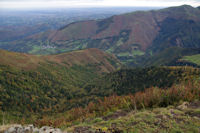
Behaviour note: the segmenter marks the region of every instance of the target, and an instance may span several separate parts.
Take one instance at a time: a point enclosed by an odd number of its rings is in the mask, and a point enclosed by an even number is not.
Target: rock
[[[16,132],[19,133],[23,132],[24,129],[23,128],[20,124],[19,126],[15,126]]]
[[[38,128],[34,128],[33,131],[33,133],[39,133],[39,129]]]
[[[74,132],[75,133],[90,133],[90,131],[91,127],[87,126],[78,126],[80,127],[75,127]]]
[[[182,104],[177,107],[177,109],[184,110],[188,108],[189,104],[188,102],[183,102]]]
[[[16,131],[15,127],[10,127],[7,131],[6,133],[15,133]]]
[[[33,131],[34,130],[30,127],[25,127],[24,130],[25,133],[32,133]]]
[[[45,126],[39,129],[39,133],[62,133],[62,131],[61,130],[57,128],[55,129],[52,127]]]
[[[55,129],[56,133],[61,133],[63,132],[59,129],[57,128]]]
[[[42,132],[46,132],[49,128],[48,126],[42,126],[44,127],[40,128],[41,133]]]
[[[22,127],[24,126],[19,125],[15,125],[11,127],[6,131],[4,132],[7,133],[62,133],[62,131],[60,129],[47,126],[43,126],[42,128],[38,129],[39,128],[32,126],[34,125],[29,125]]]

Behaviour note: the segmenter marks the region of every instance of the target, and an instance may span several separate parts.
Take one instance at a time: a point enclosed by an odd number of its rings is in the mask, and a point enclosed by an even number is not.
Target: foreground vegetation
[[[200,86],[199,82],[189,82],[186,84],[175,85],[170,88],[166,89],[155,88],[155,87],[147,89],[143,92],[139,92],[125,96],[118,96],[114,95],[109,97],[105,97],[104,99],[97,102],[96,103],[92,102],[85,108],[75,108],[59,116],[53,117],[44,117],[43,119],[35,121],[35,124],[40,126],[45,125],[51,125],[56,127],[60,127],[64,129],[71,130],[78,126],[83,126],[85,127],[90,126],[93,130],[100,128],[103,130],[107,130],[114,122],[120,130],[126,130],[129,128],[133,131],[137,126],[138,131],[146,130],[146,129],[154,131],[160,128],[163,130],[169,129],[173,125],[174,129],[180,129],[182,125],[190,124],[180,130],[190,130],[190,128],[196,131],[200,122],[199,117],[199,110],[200,90]],[[184,101],[192,102],[197,101],[198,107],[191,111],[187,110],[183,112],[179,111],[170,105],[176,106]],[[158,120],[164,120],[163,127],[159,127],[161,123],[157,125],[155,123],[154,127],[150,127]],[[187,117],[188,113],[192,114],[198,118],[193,119],[192,117]],[[129,126],[132,122],[133,127]],[[167,106],[169,108],[163,108]],[[160,117],[159,114],[163,114]],[[160,109],[157,107],[162,107]],[[169,119],[171,121],[166,121]],[[184,112],[187,112],[186,115]],[[153,113],[151,110],[153,109]],[[170,110],[172,113],[170,114]],[[175,115],[172,117],[171,115]],[[128,120],[128,118],[132,118]],[[168,118],[161,118],[166,117]],[[131,115],[131,117],[128,116]],[[138,122],[141,121],[141,123]],[[172,124],[175,123],[175,125]]]
[[[134,93],[143,91],[147,88],[156,87],[163,88],[167,89],[175,84],[179,84],[183,82],[187,82],[193,80],[199,80],[200,70],[195,68],[189,67],[164,67],[156,68],[156,67],[140,69],[125,69],[114,72],[106,75],[102,77],[96,74],[97,71],[93,67],[77,65],[74,65],[70,67],[65,67],[65,66],[48,63],[38,67],[34,71],[26,70],[28,71],[23,71],[9,67],[1,66],[1,73],[0,78],[1,86],[0,90],[1,92],[0,96],[1,100],[1,110],[14,118],[6,118],[11,120],[15,118],[18,119],[24,118],[26,121],[38,119],[46,114],[55,116],[58,113],[62,113],[68,110],[78,107],[83,107],[87,105],[90,101],[97,102],[103,98],[111,96],[115,94],[119,96],[125,96],[129,94],[134,94]]]
[[[103,117],[99,117],[92,119],[86,119],[84,122],[78,123],[75,125],[66,129],[65,130],[69,132],[74,131],[87,132],[91,131],[93,132],[97,131],[108,132],[124,132],[139,133],[143,132],[154,133],[158,132],[167,133],[173,133],[182,132],[187,133],[185,132],[199,133],[200,118],[199,120],[200,105],[199,101],[197,101],[190,104],[186,102],[183,103],[183,105],[177,106],[172,106],[149,109],[135,110],[129,112],[125,111],[119,110],[113,113],[109,113],[109,114]]]
[[[159,74],[162,72],[168,70],[168,75],[175,75],[174,71],[185,76],[175,77],[179,80],[173,84],[165,84],[165,87],[155,87],[156,85],[152,85],[152,87],[138,90],[133,93],[131,89],[129,90],[129,86],[123,86],[126,91],[122,91],[121,95],[111,95],[116,91],[116,93],[121,91],[106,90],[110,93],[110,96],[102,98],[102,95],[91,95],[95,98],[86,106],[72,107],[71,110],[58,112],[53,114],[49,112],[54,109],[44,112],[37,113],[33,112],[29,113],[25,110],[23,115],[22,113],[15,111],[10,112],[2,110],[0,113],[0,120],[1,124],[17,123],[26,124],[35,123],[33,124],[39,127],[49,125],[49,126],[58,127],[65,131],[72,132],[72,131],[79,132],[105,132],[155,132],[159,131],[166,132],[187,132],[191,131],[195,133],[198,133],[200,121],[199,115],[200,95],[200,82],[198,70],[190,67],[182,68],[168,68],[150,68],[142,69],[146,74],[151,72]],[[128,75],[121,74],[123,80],[118,81],[125,83],[127,77],[131,78]],[[148,82],[144,82],[145,78],[141,78],[144,80],[137,80],[132,78],[134,82],[143,82],[144,85],[148,85]],[[163,73],[163,79],[161,78],[156,86],[163,85],[161,81],[162,80],[168,76]],[[114,77],[118,79],[116,75],[122,72],[124,73],[124,69],[115,73],[110,74],[107,76],[115,75]],[[129,74],[131,75],[137,71],[129,70]],[[190,102],[181,106],[179,105],[185,101]],[[74,102],[77,103],[75,97],[70,104]],[[87,97],[80,95],[85,99]],[[152,80],[150,76],[148,80]],[[27,107],[24,104],[24,109]],[[84,101],[78,101],[81,103]],[[116,84],[121,85],[115,82]],[[170,79],[174,79],[168,77]]]
[[[180,104],[184,101],[192,102],[200,100],[200,69],[191,67],[156,67],[129,69],[125,69],[117,70],[121,65],[117,59],[111,55],[106,54],[96,49],[90,49],[88,50],[74,51],[74,52],[55,55],[43,56],[36,56],[32,55],[15,53],[4,51],[0,51],[0,102],[0,124],[8,124],[12,123],[27,124],[34,124],[39,127],[47,125],[60,128],[64,130],[96,130],[96,129],[108,131],[112,126],[117,125],[117,129],[112,130],[135,131],[132,128],[128,129],[128,122],[133,123],[138,130],[145,131],[166,130],[162,125],[152,125],[152,123],[158,120],[156,114],[150,110],[157,108],[167,113],[168,109],[163,108],[170,106],[176,106]],[[187,115],[183,115],[184,119],[183,124],[188,124],[184,131],[191,129],[196,130],[199,120],[194,119]],[[177,122],[178,131],[182,125],[176,121],[174,117],[170,117],[168,120],[172,123],[162,123],[170,127],[173,122]],[[140,121],[138,116],[141,112],[141,118],[147,116],[147,120]],[[198,109],[190,111],[198,116]],[[129,114],[134,118],[127,121]],[[182,122],[182,113],[178,112],[178,116],[180,115]],[[163,122],[163,118],[159,118],[159,121]],[[122,126],[125,122],[127,125]]]

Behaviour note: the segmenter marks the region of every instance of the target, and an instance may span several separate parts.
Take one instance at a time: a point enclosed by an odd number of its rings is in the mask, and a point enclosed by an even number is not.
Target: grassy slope
[[[168,132],[172,133],[183,132],[188,132],[198,133],[199,131],[199,127],[200,123],[199,116],[200,110],[199,101],[195,101],[197,102],[191,103],[188,107],[183,105],[181,105],[185,108],[181,108],[181,106],[168,106],[167,108],[163,108],[145,109],[138,111],[124,112],[126,111],[118,111],[110,114],[104,117],[99,117],[92,119],[88,119],[84,122],[72,127],[65,129],[67,131],[93,131],[100,130],[105,132],[114,131],[128,132],[135,133],[146,132],[150,133],[161,132],[163,133]],[[194,106],[196,103],[196,106],[192,107],[192,103]]]
[[[182,59],[182,60],[194,63],[198,65],[200,65],[200,54],[198,54],[196,55],[188,56],[184,56]]]
[[[81,132],[93,132],[97,131],[108,132],[113,131],[130,132],[135,133],[146,132],[151,133],[160,132],[164,133],[167,132],[171,133],[184,132],[188,132],[198,133],[199,131],[199,127],[200,123],[199,116],[200,110],[199,101],[195,101],[190,103],[186,102],[180,105],[176,106],[169,106],[165,108],[156,108],[150,109],[134,110],[129,112],[121,110],[119,110],[115,112],[111,112],[108,114],[102,117],[90,118],[87,119],[83,122],[77,122],[73,124],[75,125],[65,128],[61,129],[68,132],[74,132],[72,131]],[[3,125],[1,126],[0,127],[0,132],[2,132],[6,130],[13,125]]]
[[[120,63],[114,56],[107,54],[97,49],[93,48],[94,49],[89,49],[76,51],[72,52],[54,55],[41,56],[26,54],[21,53],[9,52],[2,50],[0,50],[0,60],[1,64],[0,65],[6,65],[20,69],[30,70],[36,68],[43,65],[40,64],[47,64],[50,62],[67,67],[71,67],[73,65],[80,65],[85,66],[91,64],[99,64],[99,72],[109,72],[114,70]],[[109,58],[111,60],[115,60],[117,61],[116,64],[110,64]]]

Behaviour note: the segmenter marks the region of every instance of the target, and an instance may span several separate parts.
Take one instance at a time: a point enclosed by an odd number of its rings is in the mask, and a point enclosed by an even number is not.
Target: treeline
[[[108,96],[113,94],[122,95],[126,95],[132,93],[132,94],[139,91],[144,91],[145,88],[156,87],[162,88],[164,89],[170,87],[174,84],[178,84],[182,82],[192,81],[190,80],[195,79],[196,79],[200,78],[200,69],[196,68],[188,67],[150,67],[148,68],[124,69],[118,71],[107,75],[102,78],[95,81],[85,86],[85,88],[89,94],[105,96]]]

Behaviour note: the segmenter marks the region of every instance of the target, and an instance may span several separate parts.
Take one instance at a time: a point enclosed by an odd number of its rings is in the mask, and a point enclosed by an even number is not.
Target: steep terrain
[[[94,132],[98,133],[109,132],[188,132],[198,132],[200,123],[199,114],[200,86],[200,71],[199,67],[200,41],[200,9],[185,5],[184,6],[174,7],[153,11],[142,11],[119,15],[114,16],[106,19],[75,22],[65,26],[59,29],[41,33],[30,36],[25,39],[8,42],[0,43],[0,47],[6,49],[13,51],[25,52],[26,53],[9,52],[4,50],[0,50],[0,124],[11,124],[15,123],[24,124],[33,124],[37,127],[48,126],[57,127],[70,132]],[[122,64],[119,59],[124,63],[139,68],[130,68]]]
[[[112,123],[117,123],[117,128],[112,130],[121,130],[125,131],[129,126],[122,126],[120,121],[125,122],[129,116],[135,119],[126,122],[137,122],[144,117],[142,112],[134,112],[135,108],[139,110],[147,108],[164,107],[171,105],[175,105],[181,103],[181,101],[187,101],[192,102],[199,99],[199,81],[200,69],[191,67],[156,67],[132,69],[124,69],[116,71],[122,65],[114,56],[107,54],[97,49],[89,49],[76,51],[54,55],[37,56],[28,54],[11,52],[0,50],[0,124],[11,124],[15,123],[24,124],[33,124],[39,127],[47,125],[70,131],[89,130],[104,130],[108,131],[110,128],[114,128]],[[161,126],[167,123],[162,120],[168,120],[173,123],[179,128],[183,124],[179,124],[176,120],[180,115],[182,121],[187,125],[183,130],[188,131],[190,127],[196,129],[199,121],[190,116],[196,116],[198,110],[193,110],[192,114],[181,116],[182,112],[178,112],[177,117],[162,118],[158,119],[154,112],[146,110],[144,112],[148,118],[142,122],[154,127],[155,129],[166,130],[165,127],[169,127],[170,125]],[[146,132],[151,129],[145,128],[141,124],[135,123],[135,127],[140,131],[144,128]],[[169,114],[169,109],[157,109]],[[161,125],[154,124],[156,120],[161,121]],[[167,114],[159,114],[163,117]],[[136,117],[141,114],[140,118]]]
[[[96,102],[91,102],[84,108],[75,108],[63,114],[60,114],[55,117],[45,117],[40,120],[36,120],[35,124],[39,126],[44,125],[49,125],[61,128],[70,132],[93,132],[100,133],[104,132],[108,133],[113,132],[111,133],[119,132],[117,133],[130,132],[150,132],[154,133],[159,132],[191,132],[198,133],[200,120],[199,117],[199,110],[200,108],[199,103],[200,93],[199,84],[198,80],[196,81],[192,81],[167,88],[163,89],[157,87],[153,87],[149,88],[144,91],[131,94],[124,96],[120,96],[114,95],[106,97],[102,100],[101,99]]]
[[[129,65],[136,66],[142,66],[149,65],[142,61],[144,60],[148,60],[149,56],[153,56],[165,52],[166,49],[173,47],[178,47],[175,49],[183,48],[187,51],[192,48],[199,49],[200,47],[200,39],[199,35],[200,27],[200,9],[192,7],[188,5],[182,5],[184,6],[172,7],[168,8],[159,10],[143,11],[139,11],[120,15],[116,15],[106,19],[98,20],[94,20],[75,22],[65,26],[59,29],[41,33],[31,36],[19,41],[1,43],[0,47],[9,50],[14,51],[31,53],[36,54],[41,54],[62,53],[62,52],[88,48],[98,48],[109,53],[113,53],[123,62]],[[182,58],[182,56],[186,56],[188,52],[184,52],[181,56],[176,56],[176,60]],[[171,64],[167,60],[165,64]],[[155,64],[154,62],[150,62],[150,64]],[[158,64],[164,65],[159,62]],[[179,55],[181,53],[176,53]]]
[[[106,73],[111,72],[119,68],[121,64],[114,56],[107,54],[97,49],[86,49],[88,50],[83,50],[60,54],[56,55],[42,56],[38,56],[26,54],[10,52],[2,50],[0,50],[0,109],[3,111],[10,112],[16,115],[20,115],[25,116],[30,113],[38,113],[40,114],[46,112],[62,112],[75,106],[84,105],[88,103],[93,97],[87,94],[87,93],[82,87],[88,82],[93,79],[97,78],[102,75]]]
[[[144,91],[146,88],[155,87],[164,88],[168,88],[174,85],[175,84],[179,84],[183,82],[192,82],[193,80],[200,79],[200,69],[196,68],[188,67],[149,67],[151,68],[146,68],[140,69],[142,68],[130,69],[122,69],[108,74],[99,79],[96,80],[91,83],[88,83],[84,88],[91,94],[95,94],[100,93],[97,95],[106,95],[108,96],[114,94],[120,95],[124,95],[133,94],[140,91]]]
[[[115,99],[121,101],[114,101],[120,103],[124,100],[120,97],[124,97],[145,91],[149,88],[156,88],[159,90],[167,90],[177,84],[181,84],[183,83],[195,86],[199,81],[200,70],[198,68],[186,67],[160,67],[158,68],[154,67],[142,69],[125,69],[114,72],[111,71],[118,69],[116,67],[120,66],[119,62],[113,57],[106,54],[105,55],[94,58],[93,51],[97,54],[99,50],[93,49],[88,50],[71,52],[71,53],[65,55],[69,55],[67,59],[64,59],[64,54],[49,56],[40,56],[44,58],[37,59],[37,56],[31,57],[31,62],[39,62],[39,63],[20,65],[22,66],[15,66],[11,64],[10,66],[1,65],[0,70],[0,84],[1,82],[0,91],[0,105],[1,109],[0,116],[0,121],[5,118],[7,123],[17,122],[20,123],[34,123],[40,126],[48,125],[61,126],[59,123],[65,124],[62,126],[67,126],[66,122],[72,123],[83,114],[87,117],[87,113],[95,113],[100,114],[104,113],[99,111],[107,111],[102,109],[106,104],[102,103],[103,101],[108,102],[113,106],[107,105],[116,109],[119,108],[112,101],[112,95],[117,96]],[[69,64],[73,62],[60,62],[76,56],[77,52],[84,55],[89,53],[90,57],[85,59],[86,65],[78,63],[81,62],[76,62]],[[86,111],[81,109],[88,106],[95,111]],[[106,64],[99,63],[96,59],[101,60],[105,59]],[[100,103],[97,109],[91,102]],[[162,104],[170,104],[174,102],[172,98],[171,101]],[[105,75],[100,74],[103,72],[105,73],[112,72]],[[17,58],[19,59],[19,55],[24,56],[23,54],[19,54]],[[109,69],[111,65],[114,69]],[[13,55],[18,53],[9,53]],[[68,116],[63,117],[64,114]],[[194,91],[194,92],[196,96],[196,91]]]
[[[14,10],[6,9],[2,9],[0,13],[0,42],[4,42],[16,40],[21,39],[34,34],[51,30],[55,30],[73,22],[81,21],[85,20],[100,19],[106,18],[116,14],[120,14],[131,11],[138,10],[138,8],[119,8],[118,7],[108,8],[99,7],[100,8],[73,8],[51,9],[53,10],[45,9],[37,9],[35,10],[31,9]],[[152,9],[150,8],[139,8],[140,9],[145,9],[143,10]]]
[[[114,38],[116,38],[118,42],[121,40],[124,44],[118,44],[123,48],[128,47],[126,51],[130,48],[135,46],[133,44],[140,44],[140,50],[144,51],[153,44],[154,40],[162,35],[170,32],[174,34],[170,36],[178,34],[177,32],[173,33],[174,31],[179,29],[184,25],[189,26],[185,29],[189,30],[188,28],[192,28],[192,24],[197,24],[200,20],[199,10],[194,8],[190,6],[184,5],[185,6],[175,7],[169,8],[156,11],[141,11],[110,17],[110,18],[97,21],[89,21],[77,22],[70,24],[63,28],[51,33],[52,34],[44,34],[44,36],[34,36],[37,37],[45,38],[45,35],[48,40],[52,42],[60,42],[72,40],[86,39],[99,40],[105,39],[99,45],[98,47],[101,48],[110,40],[114,41]],[[116,42],[109,44],[112,46],[117,44]],[[173,23],[177,26],[172,26]],[[117,52],[115,48],[115,52]],[[198,29],[195,30],[198,31]],[[176,44],[179,45],[181,44]]]

